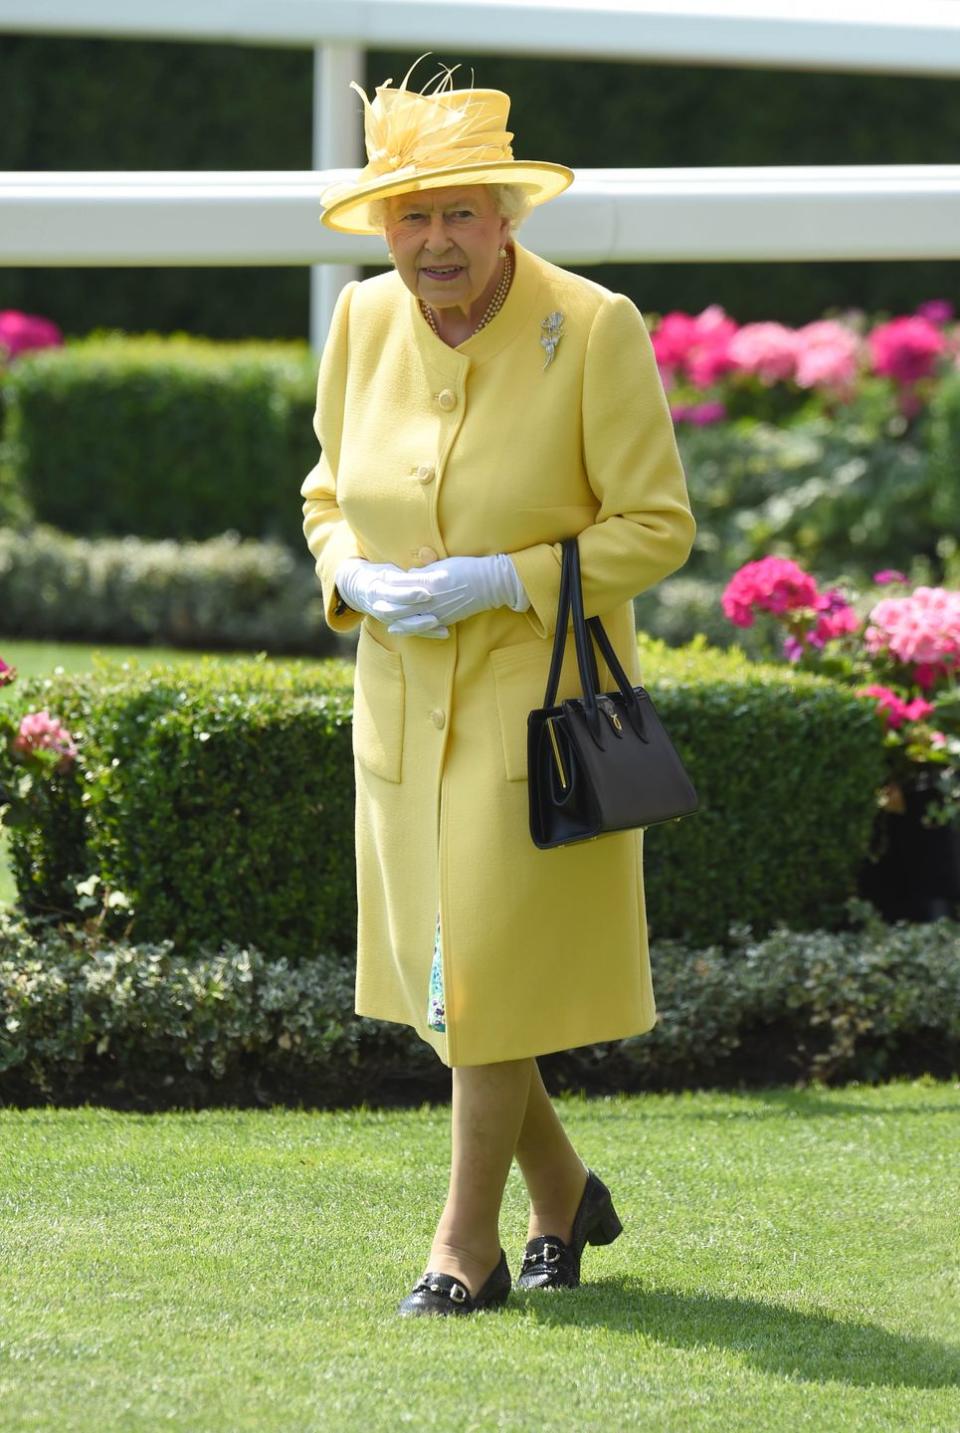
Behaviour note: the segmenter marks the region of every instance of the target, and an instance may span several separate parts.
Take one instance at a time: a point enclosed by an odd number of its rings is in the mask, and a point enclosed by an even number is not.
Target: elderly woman
[[[357,179],[324,192],[323,223],[342,232],[384,234],[395,271],[346,287],[339,298],[320,365],[314,425],[323,456],[302,484],[304,527],[332,629],[358,632],[353,722],[358,910],[356,1008],[361,1015],[410,1024],[452,1070],[452,1145],[449,1189],[423,1276],[399,1307],[404,1314],[465,1314],[503,1303],[512,1285],[498,1227],[505,1180],[515,1157],[530,1197],[528,1240],[517,1282],[528,1289],[577,1286],[584,1245],[610,1243],[622,1230],[609,1191],[572,1147],[541,1080],[537,1055],[643,1033],[655,1023],[645,917],[640,831],[550,849],[535,847],[528,826],[526,714],[543,702],[557,615],[563,539],[578,536],[586,617],[599,614],[631,682],[640,683],[632,599],[684,563],[695,532],[671,420],[645,324],[631,300],[544,261],[517,243],[514,231],[529,208],[556,197],[574,177],[563,165],[515,160],[506,128],[510,99],[502,92],[454,89],[449,70],[427,93],[386,84],[364,101],[368,164]],[[581,691],[571,631],[565,651],[558,700]],[[598,660],[602,690],[613,685],[606,665]]]

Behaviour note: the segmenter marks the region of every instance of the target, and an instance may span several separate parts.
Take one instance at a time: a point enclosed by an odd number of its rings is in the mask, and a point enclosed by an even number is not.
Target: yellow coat
[[[411,1024],[449,1066],[494,1062],[625,1037],[648,1030],[655,1020],[644,903],[641,832],[626,832],[547,851],[535,847],[529,834],[526,771],[526,713],[543,702],[558,600],[562,539],[579,533],[585,615],[599,615],[632,681],[640,682],[632,599],[685,562],[695,530],[667,403],[643,318],[628,299],[552,265],[516,244],[516,272],[505,304],[493,322],[453,350],[433,334],[398,275],[390,273],[344,288],[320,365],[314,426],[323,454],[302,485],[305,537],[316,564],[329,625],[342,632],[359,624],[353,717],[358,915],[356,1009],[362,1015]],[[348,554],[411,569],[447,556],[510,553],[533,605],[525,613],[499,608],[454,623],[447,639],[391,635],[383,623],[344,608],[334,585],[334,570]],[[440,914],[446,1035],[427,1029],[427,996],[437,910]],[[542,320],[557,310],[564,314],[565,330],[548,368],[540,341]],[[571,631],[561,676],[559,698],[580,692]],[[613,685],[598,653],[602,689]]]

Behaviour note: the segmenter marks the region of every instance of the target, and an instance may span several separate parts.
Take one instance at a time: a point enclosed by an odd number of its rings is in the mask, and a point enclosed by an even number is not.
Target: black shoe
[[[511,1276],[504,1251],[501,1249],[500,1261],[476,1295],[472,1296],[464,1284],[448,1274],[427,1271],[411,1292],[401,1303],[398,1310],[401,1315],[465,1315],[501,1305],[505,1302],[512,1286]]]
[[[588,1171],[587,1183],[574,1219],[569,1245],[555,1236],[538,1236],[527,1243],[517,1286],[523,1288],[574,1288],[580,1286],[580,1265],[584,1244],[603,1245],[612,1243],[622,1231],[623,1226],[613,1206],[610,1191],[592,1171]]]

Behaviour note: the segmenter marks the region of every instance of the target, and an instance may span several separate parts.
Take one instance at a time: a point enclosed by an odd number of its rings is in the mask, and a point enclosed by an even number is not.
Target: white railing
[[[960,258],[960,165],[581,170],[570,190],[531,215],[523,230],[524,242],[555,262],[589,265],[607,262]],[[384,263],[384,246],[379,239],[337,234],[319,224],[319,193],[339,172],[228,172],[0,173],[0,263],[29,266],[284,265],[352,265]]]

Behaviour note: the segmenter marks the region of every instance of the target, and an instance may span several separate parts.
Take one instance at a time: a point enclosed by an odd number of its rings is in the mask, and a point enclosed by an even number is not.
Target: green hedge
[[[18,490],[36,519],[77,535],[202,539],[231,529],[247,537],[283,539],[298,552],[303,550],[300,484],[319,454],[312,426],[317,366],[306,344],[216,344],[182,335],[169,337],[96,334],[63,347],[24,354],[11,366],[1,386],[6,412],[0,491]]]
[[[355,640],[334,634],[326,623],[314,563],[303,543],[303,556],[295,555],[285,544],[244,539],[231,532],[202,542],[146,541],[133,537],[110,539],[73,538],[43,524],[17,529],[0,529],[0,623],[5,637],[97,642],[161,644],[209,650],[262,650],[319,657],[352,650]]]
[[[930,500],[931,518],[943,535],[952,538],[952,551],[957,550],[960,533],[960,369],[952,377],[939,384],[931,402],[928,424],[930,459]]]
[[[73,879],[95,874],[129,900],[130,930],[139,941],[172,937],[183,950],[226,937],[299,958],[317,948],[347,948],[354,936],[353,773],[349,735],[353,671],[348,661],[292,664],[207,659],[194,665],[120,666],[105,659],[93,674],[34,679],[15,689],[17,709],[45,707],[81,741],[85,762],[38,794],[38,824],[12,833],[12,852],[21,901],[30,912],[79,913]],[[641,647],[641,670],[700,791],[703,808],[694,818],[647,833],[648,911],[654,935],[720,941],[732,921],[748,921],[761,931],[780,919],[800,928],[839,922],[868,849],[884,762],[880,728],[870,705],[830,682],[781,667],[753,666],[742,654],[713,652],[700,643],[679,652],[649,641]],[[112,911],[113,928],[128,916]]]
[[[362,1019],[353,1013],[353,971],[338,958],[318,953],[299,966],[229,942],[187,958],[169,940],[146,945],[107,941],[93,926],[41,932],[0,913],[0,1104],[100,1104],[139,1109],[290,1103],[311,1107],[446,1097],[450,1075],[409,1027]],[[741,928],[728,951],[660,942],[651,951],[659,1021],[648,1035],[547,1057],[541,1062],[549,1086],[598,1092],[817,1081],[877,1080],[900,1074],[953,1076],[960,1072],[960,924],[887,927],[871,918],[864,927],[841,934],[800,934],[781,928],[760,941]]]
[[[137,940],[173,939],[182,949],[227,939],[266,942],[274,952],[297,959],[316,947],[349,949],[355,939],[352,759],[350,750],[351,666],[347,661],[283,664],[261,657],[226,662],[210,657],[180,668],[99,659],[93,672],[24,682],[18,704],[47,708],[66,724],[83,752],[83,761],[35,790],[37,822],[11,831],[11,855],[21,905],[27,912],[71,919],[84,909],[74,882],[94,875],[125,902],[110,911],[111,930],[129,926]]]

